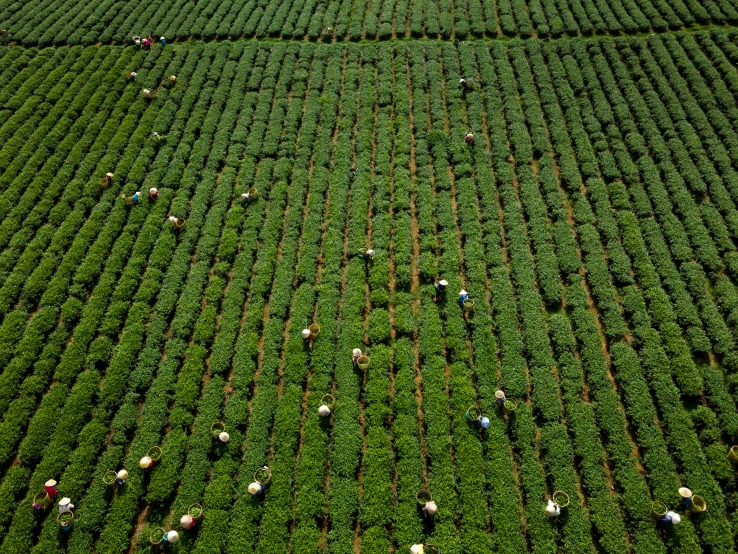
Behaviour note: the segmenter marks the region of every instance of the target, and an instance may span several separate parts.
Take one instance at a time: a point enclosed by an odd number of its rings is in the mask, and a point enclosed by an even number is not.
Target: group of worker
[[[143,49],[149,50],[154,42],[154,38],[149,35],[143,38],[135,34],[132,38],[135,45]],[[159,40],[162,47],[166,46],[166,38],[162,35]]]
[[[122,195],[127,205],[138,205],[141,201],[142,197],[142,193],[139,191],[135,191],[132,196],[128,196]],[[149,190],[149,200],[154,201],[159,197],[160,193],[157,188],[151,187]]]

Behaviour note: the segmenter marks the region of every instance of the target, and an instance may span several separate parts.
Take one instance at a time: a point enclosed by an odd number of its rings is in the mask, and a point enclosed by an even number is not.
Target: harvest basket
[[[426,489],[420,489],[416,494],[416,500],[421,506],[426,504],[432,500],[432,496],[430,491]]]
[[[315,323],[309,325],[308,329],[313,336],[317,336],[320,334],[320,330],[321,330],[319,325]]]
[[[211,425],[211,433],[213,436],[217,438],[224,430],[225,432],[225,427],[224,423],[220,422],[216,422]]]
[[[658,501],[651,502],[651,509],[653,514],[657,517],[661,517],[666,514],[667,510],[667,506],[662,502]]]
[[[66,511],[58,514],[56,519],[59,527],[65,530],[69,529],[73,525],[74,515],[72,511]]]
[[[470,422],[478,422],[481,417],[481,411],[477,407],[473,406],[466,411],[465,416],[466,420]]]
[[[166,531],[162,528],[157,528],[152,530],[149,537],[150,543],[154,545],[162,544]]]
[[[732,445],[728,453],[728,456],[732,463],[737,464],[738,464],[738,445]]]
[[[170,220],[172,224],[176,229],[181,230],[185,228],[186,224],[186,222],[184,218],[180,218],[172,216],[171,215]]]
[[[469,312],[473,311],[474,307],[474,302],[472,299],[468,298],[463,301],[463,309],[465,312]]]
[[[39,506],[43,509],[47,509],[51,506],[53,501],[46,491],[41,491],[34,496],[33,500],[33,504]]]
[[[108,178],[104,177],[99,180],[99,184],[104,186],[108,186],[109,184]]]
[[[506,399],[503,404],[503,408],[506,413],[511,413],[515,411],[517,409],[518,405],[516,401],[511,399]]]
[[[161,447],[157,446],[153,446],[155,447],[152,447],[148,450],[147,455],[153,462],[155,462],[161,459],[162,455],[162,451]]]
[[[334,402],[335,404],[335,399],[333,395],[331,394],[325,394],[321,399],[321,404],[328,406],[329,408],[333,408]]]
[[[194,504],[189,507],[188,511],[188,515],[194,519],[196,520],[202,517],[203,511],[203,507],[199,504]]]
[[[117,474],[116,472],[112,470],[107,470],[103,476],[103,481],[105,485],[111,486],[115,484],[117,478]]]
[[[259,194],[256,188],[254,187],[252,187],[248,189],[248,193],[250,197],[254,200],[258,199],[259,195]]]
[[[568,506],[570,502],[570,498],[569,498],[568,494],[562,491],[555,491],[553,494],[553,502],[562,508]]]
[[[370,360],[368,356],[364,355],[361,355],[357,360],[357,366],[361,369],[366,369],[368,368],[370,364]]]
[[[270,481],[272,476],[271,472],[267,466],[263,466],[257,470],[254,475],[254,478],[256,482],[262,485],[267,485]]]
[[[706,502],[701,496],[697,495],[693,495],[692,500],[691,510],[696,513],[701,513],[705,512],[707,507]]]

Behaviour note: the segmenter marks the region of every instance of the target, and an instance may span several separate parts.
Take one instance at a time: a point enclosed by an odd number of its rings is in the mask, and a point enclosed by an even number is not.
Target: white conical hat
[[[558,516],[560,512],[557,506],[553,501],[549,499],[547,503],[547,505],[545,509],[545,512],[548,517],[554,517]]]
[[[165,40],[165,38],[166,37],[162,36],[161,35],[160,40]]]
[[[439,282],[440,285],[444,286],[448,286],[448,282],[444,279],[441,279]]]
[[[672,513],[671,520],[672,524],[676,525],[677,524],[681,522],[681,518],[679,514],[676,513]]]
[[[481,426],[485,429],[489,428],[490,424],[490,422],[489,418],[485,417],[483,417],[480,422]]]
[[[182,527],[187,528],[188,528],[191,523],[193,519],[189,514],[184,514],[180,519],[180,523]]]
[[[685,487],[679,487],[678,491],[681,497],[686,498],[691,498],[693,495],[692,491],[689,488]]]
[[[242,198],[240,199],[247,199],[249,197],[248,193],[242,193],[240,197]]]
[[[141,458],[139,463],[140,467],[145,469],[149,467],[152,463],[152,459],[147,456],[145,456]]]
[[[423,554],[424,550],[424,546],[421,544],[415,544],[411,546],[410,550],[412,554]]]
[[[149,189],[149,193],[152,194],[156,194],[158,193],[158,189],[154,187],[152,187]]]
[[[53,480],[55,479],[51,479],[47,481],[46,481],[44,485],[46,487],[54,487],[57,485],[57,481]]]
[[[310,330],[306,328],[302,330],[301,334],[304,339],[308,339],[309,338],[311,334]]]
[[[59,502],[59,506],[63,506],[67,505],[71,503],[71,499],[67,497],[63,497]]]
[[[434,501],[430,500],[432,501],[427,502],[424,506],[427,513],[432,516],[436,514],[438,509],[437,505]]]
[[[356,356],[361,356],[362,354],[362,350],[359,348],[354,348],[353,351],[353,355]]]
[[[462,289],[459,293],[459,296],[463,296],[468,294],[468,292]]]
[[[248,492],[253,495],[254,495],[258,494],[261,490],[261,486],[259,483],[253,482],[248,486]]]
[[[127,470],[123,469],[122,469],[116,473],[118,478],[123,480],[127,479],[128,475],[128,474]]]
[[[106,177],[111,178],[115,175],[111,172],[107,172],[109,173],[106,173]],[[133,72],[132,74],[134,74]]]
[[[173,544],[179,541],[179,535],[177,531],[173,530],[172,530],[166,533],[166,537],[169,543]]]
[[[325,417],[329,416],[331,412],[330,408],[326,405],[325,406],[324,404],[319,407],[318,412],[321,417]]]
[[[505,397],[505,393],[500,389],[498,389],[495,393],[495,397],[498,399],[503,398]]]
[[[230,438],[229,434],[227,432],[223,431],[218,436],[220,441],[224,443],[228,442]]]

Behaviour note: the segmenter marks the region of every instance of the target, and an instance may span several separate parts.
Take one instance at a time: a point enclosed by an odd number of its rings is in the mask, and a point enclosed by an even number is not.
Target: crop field
[[[738,23],[738,0],[400,0],[153,0],[146,2],[134,0],[5,0],[0,5],[0,23],[13,37],[27,45],[80,44],[115,41],[125,43],[134,35],[154,34],[180,39],[194,38],[278,37],[289,39],[359,40],[376,38],[415,37],[448,38],[495,37],[501,34],[520,37],[615,33],[635,33],[711,24]]]
[[[738,473],[728,453],[738,441],[738,31],[723,23],[738,22],[736,0],[550,0],[343,2],[33,0],[0,4],[0,148],[0,554],[115,554],[163,551],[149,542],[156,529],[179,529],[179,542],[164,551],[198,554],[406,554],[415,543],[436,544],[443,554],[663,554],[734,553],[738,547]],[[73,528],[61,531],[56,512],[32,507],[48,478],[75,504]],[[704,513],[680,509],[679,487],[688,487],[707,502]],[[681,513],[681,523],[664,529],[652,512],[655,501]],[[167,35],[171,43],[143,50],[130,44],[131,34]],[[549,520],[543,508],[556,490],[571,498],[559,517]],[[248,494],[256,470],[266,464],[273,476],[262,495]],[[435,518],[425,518],[415,497],[427,488],[439,506]],[[194,529],[183,531],[178,522],[194,503],[204,510]],[[491,423],[481,431],[464,416],[475,405]],[[163,456],[151,469],[141,469],[138,461],[157,445]],[[104,474],[126,468],[126,484],[109,487]],[[494,392],[501,388],[518,409],[498,410]],[[329,418],[317,413],[326,394],[336,397]],[[357,346],[371,359],[362,370],[351,359]],[[465,313],[457,299],[464,288],[475,304]],[[212,436],[219,421],[231,436],[225,444]],[[300,334],[312,322],[322,329],[310,342]],[[253,187],[259,198],[247,204],[240,196]],[[370,262],[357,254],[365,247],[377,252]],[[433,286],[440,276],[450,284],[444,293]],[[138,190],[144,197],[132,206],[125,199]]]

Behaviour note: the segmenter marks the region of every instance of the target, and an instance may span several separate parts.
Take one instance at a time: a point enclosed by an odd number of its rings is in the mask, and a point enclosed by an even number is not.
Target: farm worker
[[[163,535],[162,540],[162,546],[167,546],[171,544],[175,544],[179,539],[179,535],[177,531],[171,530]]]
[[[71,502],[71,498],[65,497],[60,500],[58,509],[58,513],[71,512],[75,507]]]
[[[145,99],[151,99],[151,90],[149,89],[143,89],[143,95]]]
[[[241,199],[245,201],[248,205],[249,204],[252,202],[252,198],[250,194],[248,193],[245,193],[241,194]]]
[[[141,197],[141,193],[139,191],[135,191],[132,197],[133,203],[134,204],[138,204],[140,201]]]
[[[660,521],[663,526],[676,525],[680,523],[681,517],[676,513],[672,511],[667,511],[667,513],[662,517]]]
[[[140,460],[139,464],[142,469],[148,469],[152,467],[154,463],[154,459],[153,461],[149,456],[145,456],[140,459]]]
[[[257,482],[252,482],[248,487],[248,492],[253,495],[258,495],[263,493],[264,489],[264,485]]]
[[[116,484],[120,486],[124,484],[125,484],[126,481],[128,477],[128,473],[126,469],[122,469],[116,473]]]
[[[469,131],[466,135],[464,140],[465,142],[466,143],[470,145],[473,144],[474,140],[474,136],[473,132]]]
[[[196,520],[188,514],[184,514],[180,519],[180,523],[184,530],[188,530],[192,528],[196,525]]]
[[[682,505],[685,509],[689,509],[691,507],[693,499],[693,494],[691,490],[685,487],[681,487],[678,492],[682,498]]]
[[[137,73],[135,72],[130,72],[129,77],[130,80],[135,80],[137,76]]]
[[[59,492],[56,488],[57,483],[55,480],[51,479],[47,481],[46,481],[44,485],[44,488],[47,494],[50,498],[52,498]]]
[[[152,138],[160,139],[161,137],[161,136],[158,132],[154,131],[153,130],[152,135],[151,133]]]
[[[152,186],[149,190],[149,194],[150,200],[156,200],[159,196],[159,192],[157,188],[153,187]]]
[[[550,518],[554,518],[559,516],[561,512],[559,505],[550,500],[549,499],[545,510],[546,515]]]
[[[105,178],[108,184],[112,183],[112,180],[114,175],[112,172],[108,172],[107,174],[106,172]]]
[[[218,438],[222,443],[226,443],[228,442],[230,438],[229,434],[225,431],[221,431],[223,432],[219,433]]]
[[[472,82],[473,81],[462,78],[459,81],[460,85],[461,85],[465,92],[471,90],[472,86]]]
[[[331,412],[330,408],[327,405],[323,404],[319,407],[318,412],[320,417],[326,417],[330,416]]]
[[[503,391],[498,389],[495,393],[495,398],[496,396],[498,408],[502,408],[506,399],[505,394]]]
[[[311,340],[313,339],[313,335],[309,329],[307,328],[306,328],[302,330],[301,334],[304,340]]]
[[[151,45],[151,40],[148,38],[144,38],[143,41],[144,48],[149,49]]]
[[[424,504],[422,509],[426,515],[431,516],[431,517],[436,515],[438,508],[437,504],[432,500]]]
[[[436,279],[435,283],[434,284],[435,289],[439,292],[441,292],[445,291],[448,285],[448,282],[444,279]]]
[[[423,554],[424,552],[424,545],[420,544],[415,544],[410,547],[411,554]]]
[[[160,42],[163,48],[164,47],[166,46],[166,40],[164,36],[161,36],[160,38]]]
[[[365,250],[360,256],[367,261],[373,259],[375,255],[375,251],[373,249],[369,248],[370,249]]]
[[[459,302],[462,307],[464,306],[464,302],[469,298],[468,292],[462,289],[459,293]]]
[[[352,359],[354,364],[358,363],[358,358],[362,356],[362,352],[360,348],[354,348],[352,354],[353,354],[353,358]]]
[[[482,417],[480,420],[480,427],[484,429],[485,429],[489,428],[490,424],[490,422],[489,418],[485,417]]]

